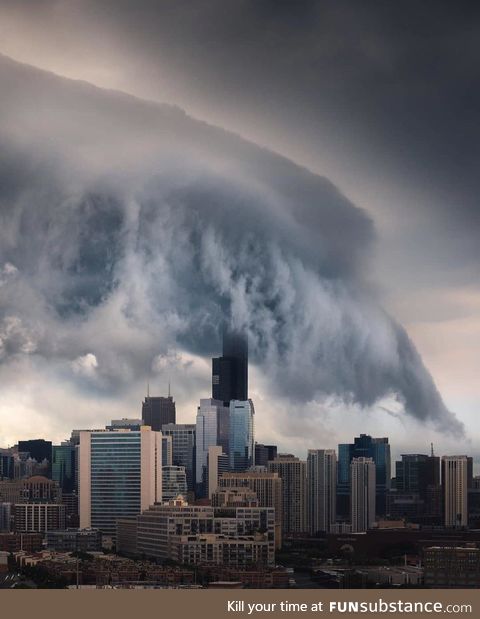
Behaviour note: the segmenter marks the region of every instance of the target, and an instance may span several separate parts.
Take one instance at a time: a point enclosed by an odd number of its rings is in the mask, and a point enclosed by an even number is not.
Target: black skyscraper
[[[163,425],[173,423],[171,424],[176,424],[176,407],[172,396],[168,395],[167,397],[155,397],[147,396],[142,404],[142,419],[144,424],[150,426],[155,431],[161,431]]]
[[[223,337],[223,353],[222,357],[212,359],[212,395],[213,399],[222,401],[227,404],[232,400],[239,400],[243,401],[248,400],[248,343],[246,334],[237,332],[225,331]]]

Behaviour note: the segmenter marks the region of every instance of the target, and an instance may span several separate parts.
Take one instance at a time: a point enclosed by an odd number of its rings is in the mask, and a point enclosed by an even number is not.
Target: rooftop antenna
[[[147,381],[147,398],[149,398],[149,381]]]
[[[170,379],[168,382],[168,398],[172,397],[171,396],[171,388]]]
[[[434,455],[434,450],[433,441],[431,444],[431,457],[435,456]]]

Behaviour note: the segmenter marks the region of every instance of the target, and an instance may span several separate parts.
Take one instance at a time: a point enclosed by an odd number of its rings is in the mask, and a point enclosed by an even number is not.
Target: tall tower
[[[104,431],[80,431],[79,472],[80,528],[99,528],[104,534],[116,536],[116,522],[118,518],[138,515],[151,505],[162,500],[162,475],[161,471],[162,455],[162,434],[143,426],[139,431],[130,430]]]
[[[196,465],[195,469],[196,479],[196,493],[200,496],[206,496],[208,481],[208,455],[209,447],[214,446],[219,446],[225,454],[229,454],[229,408],[222,403],[224,402],[211,399],[200,399],[200,405],[197,410],[196,425]]]
[[[444,521],[446,527],[464,527],[468,525],[468,489],[471,484],[472,476],[472,459],[464,455],[458,456],[442,456],[442,480],[444,503]]]
[[[290,454],[279,454],[275,460],[268,462],[268,472],[278,473],[282,480],[283,498],[282,496],[283,512],[282,531],[284,535],[292,533],[305,533],[307,528],[306,523],[306,462]]]
[[[352,533],[364,532],[371,528],[375,521],[376,478],[376,468],[375,463],[372,458],[361,457],[352,459],[350,472],[351,484],[351,517]]]
[[[317,450],[309,449],[307,459],[307,497],[308,525],[311,536],[320,531],[329,532],[332,524],[336,522],[336,493],[337,471],[337,460],[335,450],[330,449],[324,450]]]
[[[244,471],[254,464],[254,408],[252,400],[245,401],[231,400],[229,409],[230,421],[229,425],[230,429],[229,438],[229,453],[230,459],[229,466],[232,471]]]
[[[212,398],[224,402],[226,406],[233,400],[245,401],[248,400],[248,343],[247,336],[243,333],[226,330],[223,335],[223,352],[222,357],[212,358]]]
[[[153,431],[161,431],[162,425],[176,422],[176,407],[172,396],[170,394],[166,397],[155,397],[147,395],[142,405],[142,418],[144,425],[150,426]]]

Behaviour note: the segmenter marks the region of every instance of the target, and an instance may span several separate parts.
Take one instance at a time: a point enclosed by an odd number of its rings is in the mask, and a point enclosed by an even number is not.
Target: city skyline
[[[198,400],[209,397],[210,358],[219,354],[223,320],[248,331],[251,345],[249,395],[255,404],[256,439],[305,458],[308,449],[329,449],[363,433],[389,437],[395,461],[403,453],[428,453],[432,442],[438,455],[468,453],[479,465],[479,361],[478,224],[475,131],[472,119],[474,42],[463,31],[470,18],[442,8],[431,21],[421,7],[377,12],[371,5],[328,8],[304,6],[277,9],[242,6],[223,13],[218,2],[200,2],[197,12],[180,0],[171,11],[143,0],[139,11],[106,1],[100,10],[86,0],[59,9],[56,2],[0,3],[0,67],[4,88],[0,97],[1,173],[0,216],[0,447],[41,436],[60,444],[72,427],[94,427],[122,417],[137,417],[149,381],[154,395],[166,396],[170,380],[177,405],[177,422],[194,423]],[[453,44],[463,53],[453,62],[443,44],[446,24]],[[414,37],[401,26],[414,23]],[[63,40],[61,56],[52,41]],[[248,34],[249,48],[238,44]]]

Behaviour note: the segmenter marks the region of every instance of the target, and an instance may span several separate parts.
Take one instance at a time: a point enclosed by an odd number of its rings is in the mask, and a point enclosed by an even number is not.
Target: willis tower
[[[246,334],[240,332],[225,330],[223,334],[223,352],[222,357],[212,358],[212,395],[213,399],[221,401],[228,406],[231,400],[235,400],[244,401],[248,400],[248,343]]]

